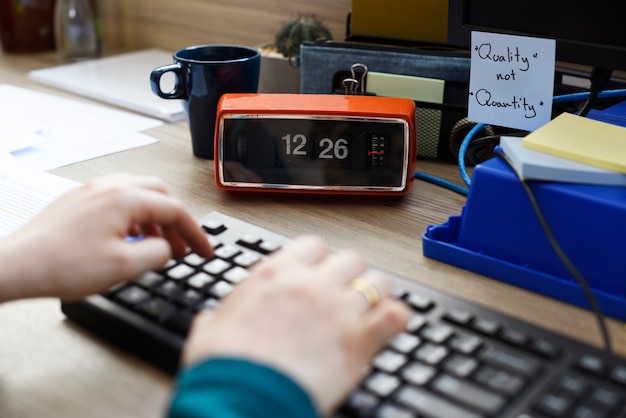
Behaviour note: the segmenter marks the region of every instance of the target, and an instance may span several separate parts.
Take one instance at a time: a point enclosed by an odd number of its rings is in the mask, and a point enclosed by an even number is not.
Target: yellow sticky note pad
[[[598,167],[619,172],[626,173],[626,128],[615,125],[586,118],[567,113],[563,113],[525,137],[521,144],[528,148],[576,161]]]

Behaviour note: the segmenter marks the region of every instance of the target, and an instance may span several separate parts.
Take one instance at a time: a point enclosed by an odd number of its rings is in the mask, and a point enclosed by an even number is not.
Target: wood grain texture
[[[329,28],[335,39],[343,39],[345,35],[346,19],[351,6],[351,0],[318,0],[314,1],[294,0],[135,0],[107,0],[100,2],[105,50],[131,50],[154,47],[176,50],[189,45],[226,43],[253,46],[272,39],[276,31],[283,23],[301,14],[313,14],[320,18]]]

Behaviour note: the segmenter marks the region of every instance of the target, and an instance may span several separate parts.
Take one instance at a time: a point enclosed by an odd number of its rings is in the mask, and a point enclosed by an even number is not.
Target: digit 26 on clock
[[[300,94],[224,94],[219,102],[215,135],[215,173],[217,187],[232,191],[277,192],[397,196],[408,193],[412,183],[416,160],[415,103],[410,99],[363,96]]]

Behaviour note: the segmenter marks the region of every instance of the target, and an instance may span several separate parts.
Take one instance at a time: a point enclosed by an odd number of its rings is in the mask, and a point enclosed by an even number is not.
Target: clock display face
[[[362,188],[400,190],[406,186],[409,160],[409,128],[407,123],[400,119],[355,118],[308,116],[291,117],[287,116],[237,116],[222,118],[220,129],[219,157],[222,163],[220,176],[223,184],[244,184],[248,187],[294,187],[298,188],[335,187],[349,190]]]

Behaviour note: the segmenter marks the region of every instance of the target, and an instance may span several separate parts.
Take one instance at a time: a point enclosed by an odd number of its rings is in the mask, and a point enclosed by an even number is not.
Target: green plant
[[[278,52],[282,54],[286,57],[293,57],[298,55],[300,51],[300,45],[306,41],[315,41],[320,39],[331,40],[332,35],[326,26],[320,20],[313,16],[301,16],[284,24],[278,31],[275,36],[274,44]]]

